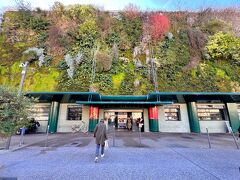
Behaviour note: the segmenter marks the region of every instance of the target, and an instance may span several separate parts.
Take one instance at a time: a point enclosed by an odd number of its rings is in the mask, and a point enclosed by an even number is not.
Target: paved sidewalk
[[[110,148],[106,150],[104,159],[101,159],[99,163],[94,163],[95,142],[91,134],[56,134],[51,137],[48,143],[48,148],[44,147],[44,141],[36,141],[32,144],[16,151],[0,154],[0,177],[18,177],[19,180],[42,179],[50,180],[57,179],[117,179],[152,179],[156,180],[163,179],[201,179],[205,180],[210,179],[219,179],[240,180],[240,150],[237,149],[230,135],[226,134],[211,134],[212,144],[212,149],[208,149],[208,143],[206,135],[192,134],[143,133],[143,137],[141,147],[139,147],[138,133],[128,133],[116,132],[115,147],[113,147],[113,134],[109,134],[109,142]]]
[[[11,144],[10,145],[9,150],[5,150],[4,148],[5,148],[6,139],[1,138],[0,143],[0,154],[3,153],[10,151],[14,151],[22,148],[33,144],[39,142],[44,142],[44,146],[45,145],[46,139],[46,134],[40,133],[38,134],[26,134],[23,139],[23,145],[22,143],[20,147],[20,143],[21,137],[20,135],[16,135],[12,136],[11,140]],[[57,138],[58,134],[49,134],[48,139],[50,140],[54,138]]]
[[[208,148],[209,146],[208,141],[207,134],[189,133],[141,133],[141,147],[150,147],[154,148],[158,147],[171,147],[194,148]],[[80,137],[92,138],[94,134],[90,133],[58,133],[56,134],[49,134],[48,139],[48,146],[55,147],[68,146],[72,146],[72,143],[79,140]],[[19,144],[21,136],[17,135],[13,136],[11,141],[10,152],[24,147],[33,146],[37,146],[44,147],[46,144],[46,134],[28,134],[24,136],[24,143],[20,148]],[[140,147],[139,132],[121,132],[115,131],[115,146],[122,147]],[[231,134],[210,134],[210,139],[212,148],[236,149],[236,145],[233,138]],[[114,133],[109,130],[108,135],[111,141],[110,144],[113,145]],[[237,136],[236,139],[240,149],[240,140]],[[6,145],[2,143],[0,149],[3,149]],[[159,143],[155,142],[159,141]]]

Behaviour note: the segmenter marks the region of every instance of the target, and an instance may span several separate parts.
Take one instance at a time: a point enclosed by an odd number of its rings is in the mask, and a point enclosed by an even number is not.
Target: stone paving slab
[[[115,142],[117,147],[112,147],[112,134],[109,134],[109,142],[110,148],[106,150],[104,159],[100,160],[99,163],[94,163],[95,142],[91,134],[58,134],[51,137],[48,143],[49,147],[44,147],[45,141],[39,141],[16,151],[0,154],[0,177],[17,177],[21,180],[44,179],[48,180],[57,179],[120,179],[157,179],[182,179],[213,179],[240,180],[240,151],[235,148],[230,135],[211,135],[215,143],[212,149],[208,149],[208,145],[205,137],[201,135],[181,134],[143,134],[142,144],[139,148],[139,139],[136,133],[129,134],[129,137],[124,133],[117,133]]]
[[[4,167],[0,169],[0,176],[16,176],[20,179],[28,180],[29,179],[224,179],[239,180],[240,176],[239,168],[240,164],[240,154],[238,150],[220,150],[173,148],[154,149],[144,148],[110,148],[105,152],[106,156],[98,163],[94,163],[94,143],[91,145],[83,149],[74,147],[64,147],[45,151],[44,153],[36,149],[26,149],[14,152],[4,157],[0,155],[0,161],[4,160]]]

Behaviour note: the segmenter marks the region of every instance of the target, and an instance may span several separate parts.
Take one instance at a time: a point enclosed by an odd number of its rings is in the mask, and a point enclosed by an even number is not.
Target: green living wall
[[[213,10],[193,13],[187,12],[143,12],[132,6],[127,7],[124,11],[114,12],[102,11],[91,6],[83,5],[77,5],[65,6],[60,3],[56,2],[50,11],[43,11],[39,9],[35,11],[8,11],[3,14],[2,29],[0,35],[0,83],[15,87],[19,86],[21,78],[20,62],[30,61],[24,87],[24,91],[97,91],[103,94],[128,94],[140,95],[152,91],[207,91],[240,92],[240,42],[239,33],[236,29],[235,17],[240,17],[239,12],[218,11],[216,14]]]

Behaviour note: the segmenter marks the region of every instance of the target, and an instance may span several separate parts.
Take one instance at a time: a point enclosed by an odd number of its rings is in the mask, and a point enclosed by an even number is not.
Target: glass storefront
[[[117,130],[122,131],[120,130],[137,131],[138,129],[137,124],[139,119],[143,117],[143,111],[141,110],[108,110],[104,112],[104,118],[107,119],[108,123],[108,126],[112,127],[114,126]]]

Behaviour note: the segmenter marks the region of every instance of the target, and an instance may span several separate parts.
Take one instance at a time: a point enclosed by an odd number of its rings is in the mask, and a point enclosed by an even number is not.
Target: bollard
[[[239,148],[239,147],[234,134],[231,127],[230,126],[230,131],[232,135],[237,148],[238,150]]]
[[[141,126],[139,124],[139,129],[138,127],[139,133],[139,147],[141,147]]]
[[[211,143],[209,134],[208,129],[209,128],[206,128],[208,139],[209,148],[211,149]]]
[[[49,129],[49,125],[47,127],[46,138],[45,145],[45,149],[48,145],[48,139]]]
[[[24,140],[25,130],[26,130],[23,126],[21,129],[21,136],[19,144],[19,147],[23,145],[21,144],[24,144]]]
[[[113,125],[113,147],[115,147],[115,125]]]

